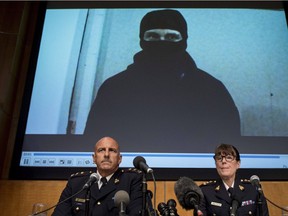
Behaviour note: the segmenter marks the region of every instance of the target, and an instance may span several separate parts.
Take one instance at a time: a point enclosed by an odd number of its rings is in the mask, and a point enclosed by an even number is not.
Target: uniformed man
[[[112,216],[119,215],[119,210],[114,203],[114,196],[117,191],[122,190],[126,191],[129,195],[130,201],[126,209],[127,215],[140,215],[142,206],[142,189],[141,185],[142,181],[142,175],[139,170],[133,169],[124,170],[119,168],[119,166],[122,160],[122,156],[120,153],[118,144],[112,137],[104,137],[97,142],[94,149],[93,160],[97,167],[97,173],[99,176],[99,181],[91,185],[90,190],[89,212],[89,216]],[[64,201],[63,203],[57,206],[52,215],[55,216],[74,216],[79,215],[83,216],[86,215],[85,210],[86,206],[87,190],[84,190],[72,198],[65,201],[64,200],[80,191],[88,180],[92,172],[82,172],[71,175],[66,186],[61,195],[59,202]],[[106,181],[102,181],[105,177]]]
[[[198,215],[202,215],[206,216],[210,215],[227,216],[231,216],[232,205],[233,199],[236,204],[235,212],[237,216],[246,216],[250,215],[259,216],[268,216],[269,214],[266,200],[263,194],[259,194],[255,187],[251,184],[250,180],[243,180],[236,178],[236,172],[240,167],[240,155],[238,151],[234,146],[226,144],[222,144],[216,148],[214,158],[218,175],[221,177],[217,180],[208,182],[201,185],[200,186],[204,196],[204,198],[200,203]],[[260,206],[258,200],[263,201]]]

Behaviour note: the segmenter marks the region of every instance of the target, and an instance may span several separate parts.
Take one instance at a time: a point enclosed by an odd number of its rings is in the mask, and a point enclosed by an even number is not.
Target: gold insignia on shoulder
[[[205,182],[201,184],[204,185],[202,186],[209,184],[209,182]]]
[[[73,177],[78,175],[78,171],[77,173],[74,173],[69,176],[72,177]]]
[[[77,177],[78,175],[78,177],[92,174],[92,171],[80,171],[82,172],[77,172],[73,174],[70,175],[70,177]]]
[[[206,186],[211,185],[216,183],[216,180],[211,180],[213,181],[208,181],[201,184],[200,187],[202,186]]]
[[[142,173],[142,171],[135,168],[130,168],[125,171],[127,172],[131,172]],[[124,170],[123,172],[125,172]]]

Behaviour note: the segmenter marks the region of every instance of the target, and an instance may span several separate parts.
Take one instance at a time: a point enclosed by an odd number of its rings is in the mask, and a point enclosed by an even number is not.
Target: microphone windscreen
[[[92,173],[90,176],[91,179],[93,179],[93,181],[98,181],[100,177],[99,176],[97,173]]]
[[[177,205],[175,200],[174,199],[170,199],[167,201],[167,205],[172,207],[176,207],[176,205]]]
[[[126,191],[122,190],[118,190],[120,191],[117,191],[114,197],[114,203],[116,207],[118,207],[122,204],[120,203],[124,203],[127,206],[129,204],[130,200],[129,195]]]
[[[89,178],[88,180],[84,185],[82,189],[86,189],[91,187],[91,185],[95,183],[95,182],[99,180],[100,177],[99,176],[97,173],[92,173]]]
[[[250,177],[250,181],[252,185],[257,186],[260,182],[260,180],[258,176],[257,175],[253,175]]]
[[[142,156],[138,156],[134,158],[133,163],[134,167],[137,169],[141,170],[140,165],[141,162],[146,163],[146,161]]]
[[[193,209],[193,205],[191,203],[187,203],[187,198],[189,199],[187,196],[194,198],[197,203],[198,206],[200,202],[200,200],[204,197],[202,192],[199,186],[191,179],[187,177],[180,177],[177,181],[174,186],[174,191],[176,196],[178,200],[180,205],[185,209],[190,210],[188,209]]]
[[[150,199],[154,198],[153,197],[153,192],[151,190],[147,190],[147,194]]]
[[[167,204],[163,203],[165,202],[160,202],[157,207],[159,212],[161,216],[169,216],[169,212]]]

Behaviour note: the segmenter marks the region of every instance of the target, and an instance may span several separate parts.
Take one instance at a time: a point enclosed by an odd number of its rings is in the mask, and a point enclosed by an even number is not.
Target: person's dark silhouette
[[[129,146],[130,151],[169,152],[196,152],[209,152],[214,143],[230,141],[240,135],[240,122],[238,110],[225,86],[221,82],[197,67],[194,61],[186,51],[187,43],[187,24],[182,15],[177,10],[158,10],[147,13],[143,18],[140,25],[140,45],[142,50],[134,56],[134,62],[125,70],[106,80],[101,86],[89,114],[84,134],[86,138],[94,140],[107,135],[114,137],[124,146]],[[161,33],[164,39],[160,39]],[[181,35],[177,37],[174,41],[173,37]]]

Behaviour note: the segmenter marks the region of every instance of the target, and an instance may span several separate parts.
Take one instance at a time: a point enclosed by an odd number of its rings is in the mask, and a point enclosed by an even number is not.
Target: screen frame
[[[10,179],[48,180],[49,179],[59,180],[66,179],[73,173],[80,171],[89,171],[94,168],[68,167],[24,167],[20,166],[22,147],[24,140],[29,108],[37,62],[46,10],[48,8],[112,8],[163,8],[167,7],[200,8],[209,8],[213,7],[218,8],[232,8],[236,7],[243,8],[270,8],[281,6],[284,8],[286,16],[286,21],[288,24],[287,15],[287,7],[288,3],[284,1],[276,2],[240,2],[236,1],[228,2],[211,2],[185,1],[181,2],[171,1],[159,1],[155,2],[147,1],[133,1],[129,2],[113,1],[101,1],[99,2],[41,2],[39,10],[37,25],[35,31],[33,45],[31,53],[27,79],[24,92],[23,99],[15,141],[13,156],[10,172]],[[209,180],[215,178],[217,173],[215,168],[157,168],[152,170],[154,170],[154,174],[157,180],[176,180],[181,176],[187,176],[196,180]],[[247,178],[253,175],[257,175],[261,177],[261,180],[270,181],[283,181],[287,180],[288,173],[288,169],[246,169],[240,168],[237,172],[241,178]],[[150,180],[151,176],[148,176],[148,180]]]

